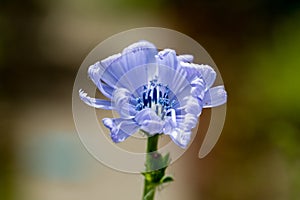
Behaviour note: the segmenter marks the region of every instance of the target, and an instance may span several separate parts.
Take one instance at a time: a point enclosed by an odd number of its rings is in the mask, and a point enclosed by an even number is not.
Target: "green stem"
[[[149,153],[157,151],[158,142],[159,134],[157,134],[153,136],[149,136],[147,140],[147,146],[146,165],[146,174],[144,182],[144,187],[143,200],[153,200],[155,195],[155,184],[153,183],[153,179],[156,177],[153,177],[154,174],[150,172],[152,171],[150,166],[151,166],[152,159],[151,158],[152,154]]]
[[[159,138],[159,134],[156,134],[156,135],[148,137],[147,144],[147,153],[148,153],[152,152],[157,151],[158,140]]]

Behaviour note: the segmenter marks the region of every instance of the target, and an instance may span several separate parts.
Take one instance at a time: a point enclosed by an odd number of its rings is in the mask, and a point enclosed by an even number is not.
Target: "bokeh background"
[[[141,176],[117,172],[102,165],[91,157],[80,142],[76,132],[72,116],[71,105],[72,86],[78,69],[85,56],[100,42],[114,34],[132,28],[148,26],[159,26],[173,29],[189,35],[200,43],[211,55],[222,74],[229,96],[227,107],[227,116],[224,130],[217,145],[208,156],[200,160],[197,156],[200,143],[197,139],[183,157],[168,169],[169,173],[174,175],[176,181],[157,193],[157,199],[192,200],[296,200],[300,199],[300,20],[300,2],[296,0],[229,0],[225,1],[217,0],[206,1],[194,0],[154,0],[150,1],[130,0],[55,0],[51,1],[33,0],[0,0],[0,179],[0,200],[71,200],[128,199],[132,200],[141,198],[143,181]]]

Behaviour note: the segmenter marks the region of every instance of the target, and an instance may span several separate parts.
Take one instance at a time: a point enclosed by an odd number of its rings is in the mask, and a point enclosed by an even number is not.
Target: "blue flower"
[[[193,55],[177,55],[175,51],[171,49],[165,49],[159,52],[153,44],[146,41],[140,41],[129,46],[123,50],[123,52],[109,57],[89,67],[88,72],[90,78],[101,92],[109,100],[91,98],[82,90],[79,91],[80,98],[88,105],[96,108],[114,110],[119,114],[119,118],[103,118],[103,123],[110,131],[112,140],[117,143],[123,141],[136,132],[141,129],[150,136],[157,134],[163,134],[168,135],[179,147],[186,148],[190,141],[191,137],[191,131],[197,124],[198,120],[203,108],[210,108],[224,104],[227,100],[227,96],[224,86],[220,86],[212,87],[216,77],[216,72],[208,65],[193,64]]]

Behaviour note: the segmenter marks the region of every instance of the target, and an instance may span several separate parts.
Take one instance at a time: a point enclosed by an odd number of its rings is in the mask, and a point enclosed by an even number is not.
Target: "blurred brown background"
[[[101,165],[88,154],[78,139],[73,122],[71,107],[71,96],[73,83],[78,69],[85,56],[100,42],[114,34],[132,28],[147,26],[159,26],[174,29],[190,36],[199,42],[210,54],[220,70],[229,95],[225,128],[217,145],[207,157],[201,160],[197,158],[199,144],[195,143],[180,160],[170,167],[169,172],[175,176],[176,181],[157,194],[157,199],[220,200],[298,200],[300,196],[300,66],[300,2],[295,0],[251,0],[229,1],[213,0],[209,1],[159,0],[148,1],[130,0],[60,0],[47,1],[37,0],[0,0],[0,185],[0,200],[53,200],[140,199],[143,181],[141,176],[117,172]]]

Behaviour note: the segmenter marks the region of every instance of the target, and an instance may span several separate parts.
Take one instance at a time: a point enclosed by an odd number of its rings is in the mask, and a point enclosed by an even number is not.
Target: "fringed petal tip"
[[[152,49],[156,51],[157,51],[157,49],[155,45],[145,40],[141,40],[137,42],[130,45],[124,49],[122,53],[125,54],[133,52],[147,50]]]
[[[185,70],[187,71],[190,77],[192,77],[196,75],[203,79],[205,82],[205,86],[206,90],[210,88],[213,84],[216,78],[216,73],[212,67],[208,65],[203,64],[199,64],[184,62],[180,62],[180,66]]]
[[[79,89],[79,95],[81,100],[85,102],[88,101],[86,100],[90,98],[88,97],[86,91],[85,93],[83,89]]]
[[[85,90],[80,89],[79,92],[80,99],[85,103],[90,106],[96,108],[104,109],[109,110],[114,109],[114,108],[111,101],[99,99],[93,98],[88,96],[86,92],[83,91]]]
[[[179,64],[178,63],[177,54],[176,56],[176,51],[171,49],[165,49],[157,53],[157,55],[155,55],[156,61],[158,65],[166,66],[170,68],[175,70],[178,69]]]
[[[122,53],[117,53],[119,54],[115,54],[108,57],[100,61],[102,62],[99,63],[98,61],[99,65],[97,66],[100,66],[100,63],[101,63],[101,64],[104,68],[105,69],[111,65],[111,64],[120,59],[122,55],[120,54]]]
[[[209,89],[206,93],[203,100],[203,108],[210,108],[219,106],[225,104],[227,101],[227,93],[223,85],[219,86],[217,86]]]
[[[100,67],[100,63],[98,60],[97,62],[89,66],[88,73],[90,73],[90,70],[95,70],[99,68]]]
[[[88,71],[88,75],[91,80],[97,85],[97,84],[100,80],[100,62],[96,62],[96,63],[90,66],[89,65]]]
[[[88,96],[86,92],[83,91],[85,90],[80,89],[79,92],[80,99],[86,104],[92,107],[95,107],[95,99],[92,98]]]
[[[172,49],[163,49],[161,52],[160,50],[156,56],[156,58],[162,60],[166,57],[169,56],[173,56],[171,57],[176,58],[176,51]]]
[[[181,55],[177,56],[177,58],[179,62],[193,62],[194,58],[193,55],[185,54],[186,55]]]
[[[101,59],[101,64],[104,68],[105,69],[111,65],[115,62],[121,59],[122,57],[123,56],[129,53],[134,53],[139,51],[143,51],[147,50],[152,49],[154,53],[153,52],[153,56],[155,54],[157,50],[155,46],[151,43],[145,40],[143,40],[132,44],[124,49],[122,52],[122,53],[115,54],[106,58],[102,60]]]

